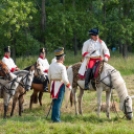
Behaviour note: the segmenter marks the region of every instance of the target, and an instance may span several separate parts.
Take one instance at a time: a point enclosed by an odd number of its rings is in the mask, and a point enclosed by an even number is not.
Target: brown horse
[[[5,78],[9,78],[9,74],[10,72],[8,68],[4,62],[0,61],[0,76],[4,77]]]
[[[13,116],[13,113],[18,99],[19,103],[19,114],[21,117],[21,112],[23,112],[23,109],[24,97],[23,97],[26,92],[25,88],[24,90],[25,86],[24,88],[21,84],[17,89],[13,99],[13,101],[11,113],[10,115]],[[44,74],[41,69],[39,65],[36,63],[35,64],[29,67],[30,68],[29,71],[33,71],[34,69],[34,77],[36,77],[40,79],[42,81],[44,81],[45,77],[44,79]],[[31,86],[30,88],[33,89],[31,87],[32,87],[32,83],[31,82]]]

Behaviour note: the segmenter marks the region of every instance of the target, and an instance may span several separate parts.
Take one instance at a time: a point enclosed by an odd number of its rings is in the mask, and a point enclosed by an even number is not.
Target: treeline
[[[47,0],[1,0],[0,5],[0,57],[3,53],[3,47],[9,45],[12,47],[12,54],[19,56],[37,54],[40,47],[46,47],[49,52],[54,49],[58,46],[62,46],[69,50],[73,50],[76,56],[78,50],[82,48],[82,43],[89,38],[88,31],[90,28],[97,27],[100,29],[100,36],[106,43],[110,49],[114,47],[120,51],[125,58],[127,55],[127,50],[133,52],[134,40],[134,0]]]

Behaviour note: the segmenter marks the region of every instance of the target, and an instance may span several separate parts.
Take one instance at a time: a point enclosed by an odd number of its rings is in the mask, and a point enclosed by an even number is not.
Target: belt
[[[63,81],[60,79],[51,79],[51,81]]]

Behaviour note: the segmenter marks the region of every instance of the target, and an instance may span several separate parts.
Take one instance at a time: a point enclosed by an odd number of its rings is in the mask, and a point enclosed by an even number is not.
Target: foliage
[[[57,1],[53,0],[46,1],[45,8],[46,13],[45,30],[46,31],[42,32],[41,20],[43,15],[42,14],[42,0],[38,1],[38,0],[3,0],[0,4],[0,29],[1,31],[0,36],[1,36],[0,40],[1,44],[0,45],[2,49],[6,45],[11,45],[12,47],[17,49],[17,55],[22,55],[22,51],[27,54],[27,49],[32,48],[31,39],[36,42],[34,47],[38,49],[38,48],[43,46],[47,47],[48,51],[52,51],[58,46],[63,46],[67,49],[74,50],[75,46],[81,49],[83,42],[89,38],[88,31],[90,28],[97,27],[100,29],[100,36],[106,43],[110,48],[115,47],[119,47],[122,45],[132,46],[130,47],[134,49],[134,41],[133,37],[134,33],[134,21],[133,23],[134,17],[134,0],[124,1],[120,0],[94,0],[96,1],[90,0],[72,0],[74,1],[66,0],[61,0]],[[0,54],[2,54],[2,50],[0,50]],[[76,39],[76,42],[73,40]],[[33,52],[37,53],[38,51]],[[20,45],[17,44],[20,43]]]

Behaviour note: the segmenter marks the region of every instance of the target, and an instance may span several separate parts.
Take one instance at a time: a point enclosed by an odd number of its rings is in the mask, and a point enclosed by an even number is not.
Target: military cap
[[[89,29],[89,34],[92,35],[96,36],[97,34],[98,36],[99,32],[98,28],[94,28],[90,30]]]
[[[11,52],[10,46],[7,46],[4,48],[4,52]]]
[[[63,47],[58,47],[54,52],[56,57],[57,56],[61,56],[65,55],[64,50],[64,48]]]
[[[46,49],[44,48],[40,48],[40,53],[45,53],[46,51]]]

